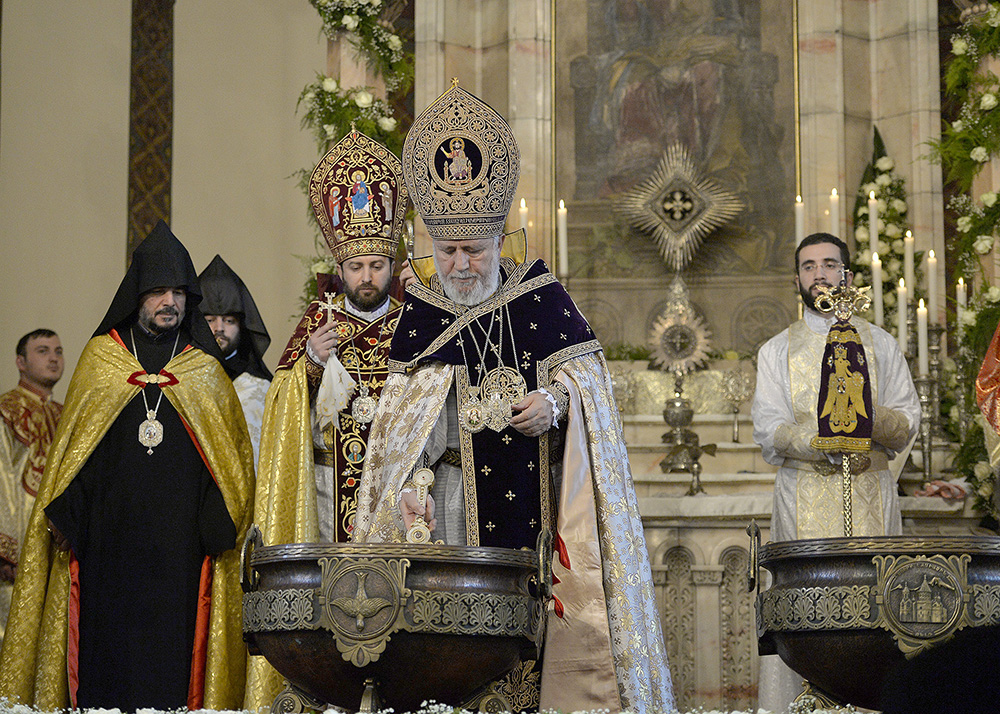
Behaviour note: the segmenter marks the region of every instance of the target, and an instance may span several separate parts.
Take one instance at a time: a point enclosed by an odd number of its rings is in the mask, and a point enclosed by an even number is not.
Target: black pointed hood
[[[241,322],[241,332],[237,358],[244,357],[238,361],[245,366],[240,369],[260,378],[271,380],[273,376],[264,363],[263,356],[271,341],[260,314],[249,291],[241,279],[220,256],[218,254],[198,277],[203,297],[200,307],[202,313],[206,315],[239,315]]]
[[[152,289],[162,287],[184,288],[186,295],[185,315],[182,325],[191,337],[191,343],[222,362],[223,356],[199,308],[202,297],[197,275],[188,251],[174,235],[164,221],[160,220],[151,232],[133,252],[132,261],[120,285],[104,318],[95,332],[94,336],[105,334],[116,327],[121,331],[131,326],[137,318],[140,296]]]

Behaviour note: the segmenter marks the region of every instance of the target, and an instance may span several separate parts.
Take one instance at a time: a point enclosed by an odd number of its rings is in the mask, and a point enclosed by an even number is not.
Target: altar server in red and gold
[[[16,348],[16,363],[20,377],[17,387],[0,396],[0,642],[9,611],[23,537],[45,466],[46,457],[64,406],[53,399],[52,390],[62,375],[64,367],[63,349],[58,335],[53,330],[37,329],[21,337]]]
[[[403,306],[390,296],[394,259],[404,228],[408,196],[402,177],[400,161],[388,149],[360,132],[351,131],[324,156],[311,175],[308,194],[319,225],[338,266],[339,291],[325,275],[318,280],[319,296],[308,307],[282,355],[266,399],[260,455],[255,518],[267,545],[297,542],[347,542],[351,537],[362,468],[367,455],[370,425],[388,373],[387,360],[391,338]],[[251,659],[246,707],[252,708],[271,703],[282,681],[260,656]]]
[[[108,312],[81,355],[49,456],[25,537],[10,618],[0,658],[0,696],[47,710],[74,708],[236,709],[242,701],[245,667],[237,545],[250,523],[253,493],[252,448],[239,401],[222,364],[222,354],[197,305],[201,298],[197,275],[186,250],[161,220],[137,250]]]
[[[408,189],[434,242],[433,266],[413,262],[419,282],[408,285],[406,303],[393,338],[387,380],[372,431],[359,498],[355,537],[362,541],[401,541],[414,515],[424,515],[432,528],[431,538],[452,545],[534,548],[542,530],[555,534],[554,596],[548,616],[539,695],[520,690],[514,709],[671,711],[673,699],[647,551],[619,417],[602,348],[569,295],[540,260],[524,261],[522,233],[504,237],[503,227],[518,184],[521,157],[510,127],[496,111],[455,83],[415,120],[404,145],[403,170]],[[428,465],[436,475],[425,513],[414,497],[413,474]]]

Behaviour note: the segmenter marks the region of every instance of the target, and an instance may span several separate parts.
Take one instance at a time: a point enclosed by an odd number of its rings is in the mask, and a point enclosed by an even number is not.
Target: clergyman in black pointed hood
[[[202,296],[189,254],[162,221],[134,253],[133,260],[99,329],[86,345],[73,376],[24,540],[6,637],[23,645],[0,650],[0,681],[5,696],[45,709],[79,708],[238,709],[242,701],[245,658],[239,610],[217,605],[240,601],[238,561],[231,551],[243,538],[252,515],[254,481],[252,447],[236,391],[221,364],[222,354],[197,306]]]
[[[254,446],[255,465],[258,456],[265,399],[272,377],[263,360],[263,355],[270,343],[270,338],[253,299],[243,280],[217,255],[198,277],[203,297],[200,308],[225,358],[223,364],[230,377],[242,405],[249,432]]]
[[[200,307],[225,358],[224,366],[233,378],[245,372],[265,380],[270,380],[274,377],[264,363],[263,356],[270,344],[270,337],[251,294],[243,281],[220,256],[216,255],[198,277],[202,296]],[[225,316],[236,319],[234,334],[232,321],[224,321]]]

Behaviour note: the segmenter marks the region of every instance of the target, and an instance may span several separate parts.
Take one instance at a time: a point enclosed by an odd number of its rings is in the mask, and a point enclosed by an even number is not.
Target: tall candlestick
[[[918,372],[919,376],[923,377],[927,376],[928,372],[928,313],[922,298],[918,303],[917,312],[918,357]]]
[[[878,230],[878,203],[874,191],[870,191],[868,203],[869,217],[869,222],[870,244],[873,248],[877,248],[879,235]]]
[[[937,275],[937,259],[934,250],[928,251],[927,266],[928,302],[929,314],[929,318],[933,324],[938,324],[939,319],[938,308]]]
[[[805,236],[804,229],[804,205],[801,196],[797,194],[794,206],[795,230],[795,239],[797,247],[800,244]]]
[[[914,240],[911,231],[907,230],[904,240],[904,278],[908,287],[915,291],[916,285],[914,270]]]
[[[900,348],[905,355],[908,348],[907,321],[907,290],[904,279],[900,277],[897,289],[897,322],[898,340]]]
[[[527,231],[528,223],[528,211],[525,199],[521,197],[520,201],[519,212],[520,226],[523,230]]]
[[[882,263],[877,253],[873,253],[871,266],[872,268],[872,292],[874,311],[874,322],[877,326],[882,327],[884,323],[883,286]]]
[[[566,277],[568,274],[568,240],[567,217],[567,210],[563,200],[560,200],[557,212],[557,235],[558,267],[559,277]]]
[[[830,199],[830,233],[835,236],[839,237],[840,223],[839,194],[835,187],[831,192]]]

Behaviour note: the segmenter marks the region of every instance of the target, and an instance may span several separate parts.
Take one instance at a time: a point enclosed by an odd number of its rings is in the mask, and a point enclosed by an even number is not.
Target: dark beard
[[[799,291],[800,296],[806,308],[816,311],[815,304],[815,298],[811,293],[811,287],[808,289],[800,286]]]
[[[350,290],[345,285],[344,290],[345,295],[358,310],[364,312],[370,312],[383,304],[388,296],[389,290],[388,284],[384,289],[377,289],[377,286],[370,284],[360,284],[356,290]],[[376,287],[377,291],[371,298],[367,297],[360,292],[362,287]]]

